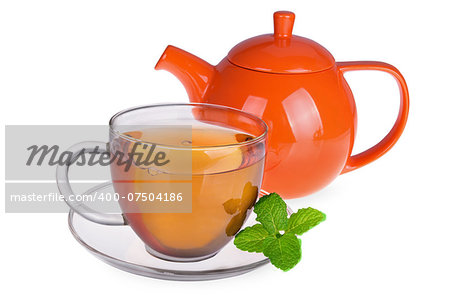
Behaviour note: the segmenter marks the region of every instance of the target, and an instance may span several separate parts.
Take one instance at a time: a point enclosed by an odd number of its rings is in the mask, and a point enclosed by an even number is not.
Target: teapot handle
[[[337,68],[343,73],[349,71],[372,70],[385,72],[394,77],[398,84],[400,92],[400,108],[396,122],[388,134],[376,145],[358,154],[349,157],[345,166],[341,173],[342,174],[352,171],[370,163],[383,155],[393,147],[401,135],[405,127],[407,121],[409,109],[409,95],[407,85],[401,73],[393,66],[387,63],[372,61],[355,61],[353,62],[337,62]]]

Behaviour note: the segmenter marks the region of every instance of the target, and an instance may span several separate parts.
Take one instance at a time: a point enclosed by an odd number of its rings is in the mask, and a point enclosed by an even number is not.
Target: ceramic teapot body
[[[408,93],[405,81],[399,72],[393,66],[379,62],[348,62],[336,63],[329,52],[323,52],[320,57],[315,57],[309,65],[294,65],[294,69],[283,65],[272,73],[275,68],[280,66],[276,61],[272,67],[266,57],[263,67],[257,68],[259,61],[250,61],[250,67],[238,65],[229,55],[214,67],[194,56],[173,46],[169,46],[164,53],[156,66],[157,69],[166,69],[179,78],[184,85],[191,101],[224,105],[240,109],[261,117],[269,125],[268,146],[263,184],[262,189],[276,192],[288,199],[308,195],[324,187],[340,174],[360,167],[378,158],[391,148],[399,137],[406,123],[408,108]],[[342,74],[350,70],[381,70],[393,75],[399,84],[401,97],[401,106],[397,121],[390,133],[377,145],[362,153],[351,157],[357,122],[356,106],[351,91]],[[238,53],[237,59],[248,61],[254,58],[254,48],[251,53],[246,53],[248,48],[238,44],[229,54]],[[276,43],[277,23],[274,35],[263,36],[257,37],[256,46],[265,50],[273,39]],[[285,19],[294,14],[286,12],[277,12]],[[318,46],[314,42],[305,39],[313,48]],[[286,43],[286,39],[282,39],[280,43]],[[285,26],[286,21],[279,26]]]
[[[284,198],[291,198],[306,195],[322,188],[334,179],[343,169],[353,146],[356,117],[355,106],[351,92],[342,75],[338,73],[336,68],[311,74],[299,74],[287,75],[250,71],[234,66],[225,59],[216,67],[221,76],[212,82],[203,102],[232,106],[252,113],[262,118],[269,125],[267,159],[265,168],[263,188],[269,191],[279,191]],[[322,84],[326,84],[327,88],[323,88]]]

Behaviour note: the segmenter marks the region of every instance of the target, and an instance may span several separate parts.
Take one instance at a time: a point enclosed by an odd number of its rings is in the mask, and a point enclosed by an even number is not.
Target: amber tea
[[[264,143],[251,143],[255,136],[232,129],[213,125],[203,124],[189,127],[153,127],[130,131],[123,134],[131,139],[127,141],[127,147],[132,148],[144,156],[148,156],[149,151],[164,149],[165,157],[160,160],[160,166],[132,164],[125,174],[123,168],[112,165],[111,168],[116,192],[121,196],[119,202],[128,223],[148,247],[148,251],[160,257],[195,258],[202,258],[213,255],[225,245],[239,231],[257,198],[264,168]],[[182,193],[177,193],[177,185],[181,182],[189,182],[191,190],[191,213],[166,212],[160,213],[138,213],[139,209],[146,209],[145,205],[154,205],[155,201],[161,201],[168,197],[183,197]],[[154,198],[150,201],[131,201],[129,194],[139,194]],[[183,165],[183,160],[189,161],[189,165]],[[116,179],[127,178],[126,183]],[[179,199],[165,199],[169,201]]]

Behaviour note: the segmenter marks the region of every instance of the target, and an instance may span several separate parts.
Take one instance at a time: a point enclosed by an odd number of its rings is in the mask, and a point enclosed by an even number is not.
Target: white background
[[[277,10],[293,10],[296,14],[295,33],[315,40],[330,50],[337,60],[379,60],[393,64],[403,73],[409,86],[411,101],[410,118],[402,138],[388,154],[370,165],[340,177],[319,193],[288,202],[294,208],[312,206],[327,212],[328,220],[303,237],[303,259],[295,269],[284,273],[269,265],[240,277],[208,282],[171,282],[141,277],[112,268],[92,256],[73,239],[67,227],[67,216],[63,214],[6,214],[2,211],[0,217],[1,299],[6,295],[15,298],[77,299],[97,297],[103,299],[219,298],[260,299],[264,297],[293,297],[300,299],[449,299],[450,263],[449,128],[450,99],[449,16],[445,1],[220,1],[16,1],[0,1],[0,119],[3,124],[105,124],[113,113],[128,107],[159,102],[188,102],[181,84],[169,73],[152,69],[167,44],[176,45],[214,64],[220,61],[232,46],[246,38],[272,31],[272,13]],[[394,122],[399,104],[396,83],[388,75],[368,72],[353,72],[346,76],[355,94],[359,115],[359,125],[355,151],[361,151],[374,144],[386,134]]]

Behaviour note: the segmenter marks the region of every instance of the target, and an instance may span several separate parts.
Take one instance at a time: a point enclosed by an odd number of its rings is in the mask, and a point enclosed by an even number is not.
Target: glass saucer
[[[236,276],[253,270],[270,262],[264,255],[257,253],[248,253],[237,249],[231,241],[213,257],[198,262],[171,262],[154,257],[147,252],[144,244],[129,226],[110,226],[98,224],[87,220],[71,210],[68,219],[70,231],[78,242],[99,259],[115,267],[128,272],[140,275],[159,279],[189,281],[210,280]],[[112,182],[96,186],[84,194],[114,192]],[[255,214],[251,213],[243,227],[255,225]]]

